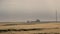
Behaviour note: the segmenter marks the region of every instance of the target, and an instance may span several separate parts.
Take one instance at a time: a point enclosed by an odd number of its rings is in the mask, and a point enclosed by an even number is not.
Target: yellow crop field
[[[6,24],[0,25],[0,34],[60,34],[60,23],[42,23],[41,25],[40,23],[32,24],[32,23],[30,25],[26,25],[26,24],[25,25],[24,24],[19,25],[17,24],[17,25],[10,25],[8,26],[8,25],[4,26]],[[9,31],[8,29],[10,29]],[[4,30],[6,30],[6,32]],[[3,30],[3,31],[2,30]],[[2,32],[1,32],[2,31]]]

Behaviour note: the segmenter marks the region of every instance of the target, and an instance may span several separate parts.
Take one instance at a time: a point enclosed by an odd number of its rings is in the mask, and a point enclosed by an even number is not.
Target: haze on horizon
[[[60,21],[60,0],[0,0],[0,22],[7,22],[18,21],[16,22],[22,21],[33,20],[40,19],[42,21],[54,21],[56,17],[55,18],[56,14],[56,10],[57,8],[58,16],[58,21]]]

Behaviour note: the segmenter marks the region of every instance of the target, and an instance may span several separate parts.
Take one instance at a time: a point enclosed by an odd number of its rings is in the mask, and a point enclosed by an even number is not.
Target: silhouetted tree
[[[29,21],[26,22],[29,23]]]
[[[37,18],[36,22],[40,22],[39,18],[38,20]]]

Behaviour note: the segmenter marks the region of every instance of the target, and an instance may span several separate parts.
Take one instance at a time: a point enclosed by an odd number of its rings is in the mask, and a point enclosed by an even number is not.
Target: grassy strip
[[[4,32],[13,31],[30,31],[39,30],[43,30],[43,28],[35,28],[31,29],[10,29],[0,30],[0,32]]]
[[[1,28],[0,32],[4,32],[13,31],[33,31],[40,30],[38,31],[49,29],[60,29],[58,28],[33,28],[31,29],[6,29],[2,30]]]

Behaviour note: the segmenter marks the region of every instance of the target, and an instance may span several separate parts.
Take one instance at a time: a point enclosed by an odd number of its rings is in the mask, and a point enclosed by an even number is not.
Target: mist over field
[[[0,34],[60,34],[60,0],[0,0]]]
[[[58,22],[60,19],[60,1],[59,3],[60,0],[0,0],[0,22],[8,22],[6,21],[11,22],[17,22],[30,20],[31,22],[31,20],[40,19],[42,21],[55,21],[55,20],[56,12],[55,14],[57,8],[58,10],[57,9],[58,13]]]

